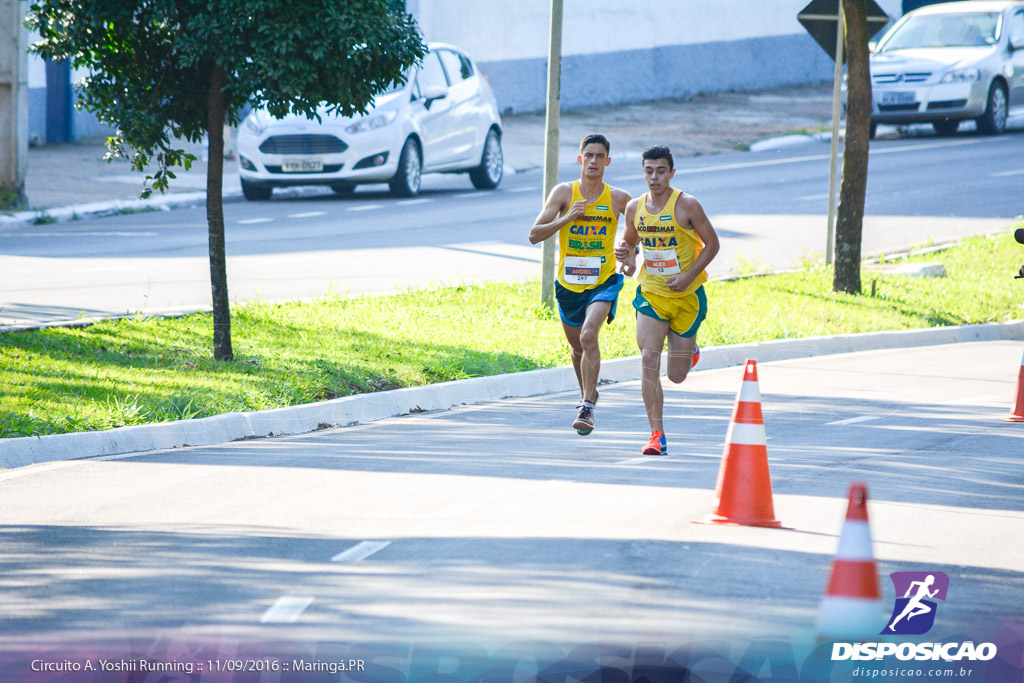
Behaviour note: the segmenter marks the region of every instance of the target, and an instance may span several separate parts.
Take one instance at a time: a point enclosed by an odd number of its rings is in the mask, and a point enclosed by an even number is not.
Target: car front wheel
[[[241,185],[243,195],[246,200],[255,201],[264,201],[271,199],[272,187],[264,185],[250,183],[242,178]]]
[[[473,185],[478,189],[493,189],[499,185],[503,175],[503,155],[500,137],[496,131],[492,129],[487,134],[481,159],[480,165],[472,169],[469,174]]]
[[[422,164],[418,144],[410,137],[405,143],[400,156],[396,173],[388,183],[392,194],[399,197],[412,197],[419,193],[421,184]]]
[[[989,92],[986,111],[977,121],[978,131],[987,135],[995,135],[1002,134],[1005,130],[1007,115],[1007,96],[1004,87],[998,82],[994,82],[991,86]]]

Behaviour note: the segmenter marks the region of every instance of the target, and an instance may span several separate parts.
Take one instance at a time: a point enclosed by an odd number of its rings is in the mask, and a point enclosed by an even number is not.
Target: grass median
[[[349,298],[331,295],[313,301],[236,305],[233,309],[234,362],[214,362],[210,347],[212,322],[210,315],[108,321],[85,327],[0,334],[0,439],[102,429],[296,405],[355,394],[569,364],[569,353],[556,314],[538,304],[539,283],[493,283],[418,290],[387,296]],[[946,277],[922,278],[888,274],[866,267],[861,271],[865,293],[857,296],[832,293],[832,268],[810,265],[789,273],[708,283],[709,315],[699,335],[700,345],[713,346],[782,339],[1024,319],[1024,281],[1012,280],[1024,257],[1024,250],[1008,233],[972,238],[944,251],[905,258],[899,262],[938,261],[946,266]],[[619,299],[618,318],[601,333],[602,354],[606,359],[636,355],[634,314],[630,303],[636,286],[628,280]]]

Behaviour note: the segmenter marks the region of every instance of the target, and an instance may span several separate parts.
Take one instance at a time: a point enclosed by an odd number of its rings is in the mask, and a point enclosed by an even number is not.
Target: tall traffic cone
[[[775,518],[760,395],[757,377],[757,362],[747,359],[744,376],[729,427],[717,481],[713,511],[702,522],[778,528],[782,523]]]
[[[1009,421],[1020,422],[1024,422],[1024,357],[1022,357],[1021,367],[1019,371],[1016,387],[1015,401],[1010,413],[1005,419]]]
[[[867,490],[865,484],[855,483],[850,486],[847,515],[842,529],[838,546],[831,570],[830,579],[820,606],[817,624],[817,632],[824,636],[836,638],[854,638],[867,637],[878,634],[884,625],[876,566],[873,556],[871,536],[866,504]]]

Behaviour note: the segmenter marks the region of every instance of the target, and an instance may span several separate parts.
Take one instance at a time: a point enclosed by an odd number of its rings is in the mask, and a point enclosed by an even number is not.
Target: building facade
[[[666,98],[688,98],[699,93],[735,90],[755,90],[828,81],[833,78],[833,63],[795,18],[809,0],[564,0],[563,19],[561,104],[564,110]],[[405,0],[406,9],[415,17],[427,41],[449,42],[469,51],[489,79],[503,114],[544,110],[551,0]],[[31,54],[29,58],[29,136],[34,145],[110,135],[111,129],[100,124],[93,115],[75,108],[74,83],[85,75],[64,64],[48,63]],[[901,15],[907,2],[920,4],[934,0],[875,0],[892,19]]]

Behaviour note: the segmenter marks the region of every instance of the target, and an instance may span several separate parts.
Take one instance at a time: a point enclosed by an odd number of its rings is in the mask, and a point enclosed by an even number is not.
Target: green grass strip
[[[234,363],[218,363],[211,358],[211,316],[200,314],[179,318],[106,321],[87,327],[0,334],[0,437],[5,438],[102,429],[288,406],[355,394],[569,364],[569,353],[557,315],[539,304],[539,282],[495,283],[417,290],[391,296],[347,298],[331,295],[312,302],[254,303],[233,306]],[[1011,278],[1024,260],[1024,250],[1008,233],[967,239],[951,249],[905,259],[910,262],[935,260],[946,265],[947,278],[917,278],[862,270],[863,295],[833,294],[831,268],[810,265],[792,273],[708,283],[709,314],[698,339],[704,347],[780,339],[1024,319],[1024,281]],[[635,284],[628,280],[619,299],[618,318],[601,333],[602,354],[606,359],[637,355],[632,305]]]

